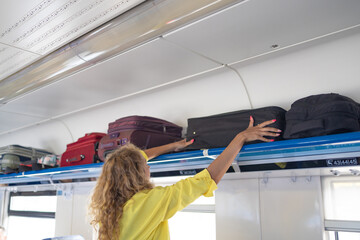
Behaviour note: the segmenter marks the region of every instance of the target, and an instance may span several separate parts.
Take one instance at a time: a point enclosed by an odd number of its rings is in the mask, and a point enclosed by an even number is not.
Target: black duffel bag
[[[291,109],[286,114],[286,126],[284,134],[284,139],[291,139],[309,137],[333,134],[356,131],[360,131],[360,127],[359,123],[360,117],[360,105],[350,98],[334,93],[314,95],[297,100],[291,105]]]
[[[284,130],[285,116],[285,110],[279,107],[267,107],[256,109],[244,110],[197,118],[188,119],[188,126],[186,136],[187,140],[195,139],[194,143],[188,146],[186,149],[204,149],[226,147],[236,135],[247,128],[250,120],[251,115],[254,119],[254,126],[268,120],[276,119],[277,121],[267,126]],[[267,136],[268,139],[280,140],[282,139],[281,135],[275,138]],[[254,141],[246,144],[262,142],[263,141]]]

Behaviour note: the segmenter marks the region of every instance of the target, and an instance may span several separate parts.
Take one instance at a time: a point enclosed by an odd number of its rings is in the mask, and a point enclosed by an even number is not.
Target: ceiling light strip
[[[170,31],[209,15],[228,6],[241,2],[241,0],[200,0],[196,1],[190,0],[154,0],[152,1],[146,1],[137,7],[130,10],[102,26],[76,40],[32,64],[26,68],[0,81],[0,103],[4,104],[20,96],[33,91],[72,74],[77,71],[82,70],[119,54],[143,43],[156,38]],[[138,4],[141,0],[127,1]]]

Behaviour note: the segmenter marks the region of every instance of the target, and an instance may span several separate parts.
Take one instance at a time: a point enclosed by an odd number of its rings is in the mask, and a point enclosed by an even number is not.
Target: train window
[[[176,215],[169,220],[169,226],[170,236],[172,240],[180,240],[185,239],[192,240],[199,239],[216,240],[215,210],[215,197],[205,198],[207,197],[201,197],[192,204],[187,207],[183,210],[175,214]]]
[[[322,178],[323,195],[324,203],[324,211],[325,219],[324,224],[328,240],[360,240],[360,206],[359,202],[360,196],[360,178],[357,176],[341,176],[339,177],[326,177]]]
[[[360,240],[360,221],[350,221],[330,220],[325,220],[325,230],[327,230],[327,239],[330,240]]]
[[[323,187],[324,207],[325,219],[330,220],[360,221],[360,206],[359,202],[360,196],[360,177],[356,176],[341,176],[339,177],[326,177],[322,179]]]
[[[23,192],[11,193],[10,196],[8,208],[8,225],[7,223],[8,240],[24,239],[33,240],[43,239],[54,236],[55,232],[56,195],[56,191],[45,191],[43,192]]]
[[[329,234],[329,240],[360,240],[360,233],[354,232],[348,232],[334,231],[330,231]]]

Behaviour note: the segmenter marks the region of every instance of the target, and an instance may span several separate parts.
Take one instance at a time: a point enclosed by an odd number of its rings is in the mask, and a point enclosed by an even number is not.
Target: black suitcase
[[[284,134],[284,139],[290,139],[310,137],[349,132],[356,131],[360,131],[360,127],[359,123],[360,117],[360,107],[358,103],[347,97],[333,93],[323,94],[309,96],[298,100],[293,103],[290,110],[286,114],[286,126]]]
[[[204,149],[226,147],[236,135],[247,128],[249,124],[250,116],[254,117],[254,126],[268,120],[276,119],[276,121],[268,126],[284,130],[285,116],[285,110],[279,107],[271,106],[272,107],[267,107],[256,109],[243,110],[204,117],[188,119],[188,126],[186,136],[187,140],[195,139],[194,143],[188,146],[186,149]],[[268,139],[282,140],[281,134],[279,137]],[[260,141],[247,142],[247,144],[262,142]]]

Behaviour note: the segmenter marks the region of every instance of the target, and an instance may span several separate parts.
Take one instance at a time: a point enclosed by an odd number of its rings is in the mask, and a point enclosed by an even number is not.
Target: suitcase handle
[[[85,157],[82,153],[80,156],[80,159],[79,159],[76,157],[69,159],[64,160],[68,163],[77,162],[82,161]]]

